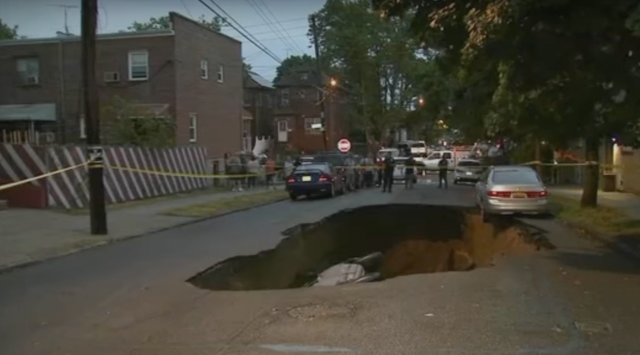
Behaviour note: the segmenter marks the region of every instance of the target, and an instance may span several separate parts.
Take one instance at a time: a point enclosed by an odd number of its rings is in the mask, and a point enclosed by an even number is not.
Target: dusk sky
[[[312,54],[313,50],[306,35],[308,30],[307,15],[322,8],[324,0],[215,0],[219,5],[233,18],[282,60],[289,55]],[[31,38],[55,36],[56,31],[64,31],[64,10],[60,5],[78,6],[68,9],[68,24],[70,32],[80,35],[80,0],[2,0],[0,4],[0,19],[10,25],[19,25],[19,35]],[[100,14],[99,33],[117,32],[125,29],[134,21],[144,21],[152,17],[167,15],[171,10],[195,19],[203,15],[209,18],[215,15],[197,0],[99,0]],[[243,41],[243,55],[258,73],[270,80],[275,76],[275,69],[278,63],[249,42],[233,29],[226,27],[222,32]],[[214,10],[219,10],[206,0]]]

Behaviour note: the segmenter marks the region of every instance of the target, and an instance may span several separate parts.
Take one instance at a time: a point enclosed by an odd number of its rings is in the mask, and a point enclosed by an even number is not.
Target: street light
[[[424,100],[423,98],[419,98],[418,101],[418,102],[420,106],[424,105]]]
[[[330,81],[330,86],[332,86],[332,87],[337,85],[337,80],[333,78],[331,78]]]

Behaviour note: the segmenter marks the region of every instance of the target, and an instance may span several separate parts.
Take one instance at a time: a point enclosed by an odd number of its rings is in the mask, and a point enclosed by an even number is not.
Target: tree
[[[488,131],[507,132],[511,135],[541,134],[558,143],[584,138],[587,161],[598,161],[599,142],[614,136],[637,129],[640,104],[638,62],[632,49],[640,47],[640,39],[637,35],[637,1],[627,0],[571,2],[557,0],[540,1],[528,0],[475,0],[462,7],[454,0],[443,1],[403,0],[393,2],[373,1],[391,15],[401,15],[404,11],[416,12],[416,17],[424,20],[412,23],[416,36],[438,50],[439,54],[452,69],[449,74],[467,87],[457,96],[464,99],[473,90],[483,91],[483,95],[475,95],[469,107],[482,115],[474,120],[481,120]],[[589,166],[581,201],[583,206],[597,205],[598,166]]]
[[[320,11],[312,15],[316,18],[319,47],[323,64],[333,69],[340,78],[341,83],[350,88],[354,99],[358,106],[353,113],[354,118],[370,139],[385,145],[390,132],[413,120],[407,120],[408,109],[420,89],[415,85],[417,75],[422,73],[427,61],[416,54],[420,44],[409,34],[411,19],[407,18],[384,21],[379,12],[372,10],[369,0],[328,0]]]
[[[175,118],[165,116],[159,117],[152,112],[138,106],[133,102],[127,101],[117,96],[111,100],[111,102],[103,107],[104,116],[110,118],[110,123],[105,129],[105,134],[109,144],[118,145],[129,145],[156,148],[173,146],[175,141]]]
[[[165,16],[157,17],[151,17],[148,21],[144,22],[140,22],[136,21],[132,23],[132,25],[128,27],[128,31],[144,31],[155,30],[170,29],[171,25],[170,16]],[[204,15],[199,17],[196,21],[201,24],[211,29],[216,31],[220,31],[223,25],[226,24],[226,19],[216,16],[208,20]]]
[[[13,39],[14,39],[18,38],[17,29],[18,31],[18,26],[14,26],[12,27],[0,19],[0,40]]]
[[[315,58],[305,54],[301,56],[290,56],[284,59],[276,69],[276,75],[274,79],[273,78],[273,83],[276,84],[282,79],[285,74],[296,70],[301,68],[308,69],[308,68],[315,69],[316,65]]]

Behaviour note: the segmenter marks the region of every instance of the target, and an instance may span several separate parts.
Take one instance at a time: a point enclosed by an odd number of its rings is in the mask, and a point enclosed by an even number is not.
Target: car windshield
[[[481,165],[480,162],[476,161],[469,161],[471,160],[463,161],[465,160],[458,162],[458,166],[463,167],[477,167]]]
[[[424,143],[414,143],[410,146],[413,148],[426,148],[426,144]]]
[[[496,184],[539,184],[540,180],[537,174],[533,170],[517,169],[512,170],[504,170],[494,171],[492,178],[492,182]]]

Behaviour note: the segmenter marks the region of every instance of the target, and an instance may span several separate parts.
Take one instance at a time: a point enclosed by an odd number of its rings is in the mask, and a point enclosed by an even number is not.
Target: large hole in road
[[[469,271],[479,267],[492,266],[495,257],[510,254],[529,253],[537,250],[554,248],[541,233],[533,233],[523,224],[511,218],[497,219],[489,223],[483,223],[479,215],[471,209],[443,206],[397,204],[391,205],[368,206],[340,212],[315,223],[299,225],[284,232],[285,238],[273,249],[249,256],[238,256],[223,261],[197,274],[187,281],[199,288],[214,290],[257,290],[293,288],[320,285],[333,285],[350,282],[378,281],[404,275],[453,271]]]

